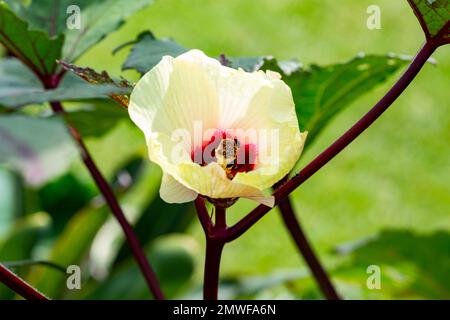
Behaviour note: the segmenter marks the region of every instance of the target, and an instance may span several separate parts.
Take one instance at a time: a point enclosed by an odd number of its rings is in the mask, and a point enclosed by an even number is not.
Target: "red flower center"
[[[249,172],[255,168],[257,152],[255,144],[249,143],[242,145],[238,138],[222,130],[217,130],[213,136],[208,140],[203,142],[201,147],[197,146],[191,153],[191,160],[203,166],[205,166],[210,163],[215,162],[219,163],[222,167],[231,181],[238,172]]]

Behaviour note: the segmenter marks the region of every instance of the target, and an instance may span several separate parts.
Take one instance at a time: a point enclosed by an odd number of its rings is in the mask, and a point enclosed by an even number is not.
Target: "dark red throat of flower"
[[[218,131],[208,140],[203,142],[201,147],[196,147],[191,153],[191,160],[205,167],[208,163],[217,162],[224,170],[227,176],[231,181],[238,172],[249,172],[255,168],[257,152],[255,144],[243,144],[235,137],[223,131]]]

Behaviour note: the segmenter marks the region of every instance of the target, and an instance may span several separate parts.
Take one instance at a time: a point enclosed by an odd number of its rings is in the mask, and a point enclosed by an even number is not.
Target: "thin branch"
[[[15,292],[24,298],[28,300],[49,300],[45,296],[20,278],[0,263],[0,282],[4,283],[8,287]]]
[[[205,203],[204,198],[200,196],[199,195],[195,201],[195,206],[197,214],[204,231],[205,231],[205,234],[209,234],[210,231],[212,227],[212,223],[207,210]]]
[[[299,173],[273,193],[275,197],[275,202],[278,203],[285,198],[338,154],[353,141],[387,110],[392,104],[410,84],[439,44],[439,43],[433,40],[428,40],[423,46],[407,69],[395,84],[377,104],[365,115],[339,138],[330,146],[305,167]],[[228,235],[227,242],[231,241],[237,238],[245,232],[265,215],[271,208],[263,205],[259,205],[242,219],[232,227],[228,229]]]
[[[339,300],[340,298],[323,266],[321,264],[306,236],[294,212],[289,196],[279,202],[279,207],[284,224],[289,231],[298,249],[302,255],[310,269],[322,292],[328,300]]]
[[[140,268],[151,291],[156,299],[159,300],[164,299],[163,291],[162,293],[159,283],[154,272],[151,267],[139,242],[131,226],[127,220],[112,190],[96,165],[84,143],[78,131],[67,122],[67,126],[73,138],[78,145],[81,155],[83,161],[108,205],[122,228],[129,246]],[[58,114],[62,114],[65,112],[61,102],[51,102],[50,104],[53,111]]]
[[[18,260],[20,261],[15,261],[1,262],[1,264],[8,268],[12,268],[33,266],[37,266],[37,265],[41,266],[45,266],[51,268],[52,268],[65,274],[66,274],[66,269],[65,267],[50,261],[40,260]]]

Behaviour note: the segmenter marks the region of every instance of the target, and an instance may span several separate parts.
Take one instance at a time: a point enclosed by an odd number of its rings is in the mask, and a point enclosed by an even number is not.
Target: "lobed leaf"
[[[52,101],[71,101],[98,98],[106,98],[109,96],[122,97],[122,93],[126,93],[130,89],[123,87],[118,87],[117,85],[108,83],[94,86],[84,82],[74,76],[69,74],[64,77],[58,88],[50,90],[45,90],[38,79],[24,65],[14,58],[8,58],[0,60],[0,105],[10,108],[13,108],[35,103],[37,104]]]
[[[153,0],[98,0],[94,1],[90,0],[32,0],[30,4],[26,5],[15,0],[7,0],[7,2],[17,15],[30,23],[30,27],[41,30],[52,36],[57,35],[64,35],[66,39],[64,43],[62,57],[67,61],[74,61],[89,49],[123,24],[124,20],[145,7],[153,3]],[[80,19],[80,29],[69,29],[67,25],[67,19],[74,14],[69,8],[69,6],[79,6],[81,16]]]
[[[282,79],[291,87],[296,108],[299,125],[302,131],[308,131],[307,145],[311,144],[318,134],[330,121],[334,116],[361,96],[385,81],[410,59],[394,55],[381,56],[377,55],[360,55],[347,62],[325,66],[312,65],[308,68],[303,68],[299,63],[295,66],[291,63],[279,63],[273,58],[266,58],[260,68],[262,70],[269,70],[276,71],[282,74]]]
[[[6,49],[15,55],[37,74],[44,75],[50,75],[54,73],[57,66],[56,60],[60,58],[64,39],[64,36],[60,35],[56,37],[50,38],[45,32],[38,30],[30,30],[27,23],[18,17],[4,4],[0,3],[0,41]]]
[[[126,60],[122,66],[122,70],[134,69],[143,74],[151,69],[160,61],[163,56],[168,55],[175,57],[189,50],[179,45],[174,41],[167,39],[160,40],[155,38],[155,37],[151,32],[147,31],[142,33],[138,36],[130,53]]]

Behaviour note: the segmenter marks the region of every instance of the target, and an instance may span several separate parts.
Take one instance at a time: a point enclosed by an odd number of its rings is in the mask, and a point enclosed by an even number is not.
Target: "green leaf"
[[[77,151],[67,130],[60,118],[34,118],[16,115],[0,116],[0,163],[7,163],[12,167],[20,171],[30,185],[39,185],[63,173],[70,165],[71,160],[76,157]]]
[[[75,5],[79,6],[81,10],[87,7],[93,1],[89,0],[38,0],[22,1],[22,2],[15,0],[4,0],[14,12],[22,19],[28,22],[31,28],[40,30],[45,32],[51,36],[62,34],[67,31],[67,20],[70,14],[67,13],[67,8],[71,5]]]
[[[450,2],[447,0],[408,0],[424,31],[427,38],[441,37],[448,40],[450,36]]]
[[[41,209],[48,213],[52,219],[52,226],[51,233],[47,234],[50,238],[60,234],[71,218],[79,211],[88,204],[91,199],[97,194],[97,190],[93,190],[70,172],[51,181],[37,191],[37,195]]]
[[[257,57],[226,57],[227,64],[228,66],[236,69],[241,68],[246,71],[248,72],[252,72],[258,70],[264,61],[265,58],[261,56]]]
[[[50,227],[51,220],[47,213],[39,212],[34,214],[26,216],[26,217],[17,221],[10,233],[0,240],[0,261],[9,261],[29,259],[31,257],[31,253],[36,243],[38,238],[44,230]]]
[[[45,90],[38,79],[21,63],[16,58],[0,59],[0,104],[8,108],[13,108],[31,104],[37,104],[52,101],[74,101],[97,98],[106,98],[110,96],[120,96],[129,92],[129,88],[119,86],[115,84],[104,84],[92,85],[83,81],[73,74],[66,74],[58,88],[50,90]]]
[[[160,40],[155,38],[151,32],[147,31],[140,34],[135,42],[133,47],[127,59],[122,66],[122,70],[134,69],[143,74],[151,69],[160,61],[163,56],[168,55],[175,57],[187,51],[187,49],[168,39],[164,39]]]
[[[4,4],[0,4],[0,41],[6,49],[11,52],[21,60],[30,68],[40,75],[49,75],[54,73],[57,66],[56,60],[60,58],[64,39],[62,35],[55,38],[50,38],[45,32],[38,30],[29,30],[27,23],[18,17]]]
[[[104,0],[102,1],[90,1],[90,5],[84,8],[80,6],[82,14],[82,26],[80,30],[68,30],[66,33],[66,40],[63,51],[64,60],[73,61],[87,51],[88,49],[96,44],[109,34],[118,28],[123,24],[124,20],[145,7],[153,3],[153,0]],[[75,4],[73,0],[70,4]]]
[[[53,101],[75,101],[99,98],[106,98],[113,94],[118,94],[118,88],[112,85],[90,85],[86,83],[78,83],[78,84],[68,87],[61,86],[56,89],[38,91],[25,95],[17,95],[0,97],[0,104],[7,106],[10,108],[18,107],[30,104],[38,104]]]
[[[85,52],[123,24],[124,20],[145,7],[153,3],[153,0],[98,0],[94,1],[90,0],[34,0],[28,5],[18,3],[17,0],[7,0],[11,7],[20,17],[29,22],[32,28],[43,30],[50,35],[59,35],[64,34],[66,39],[63,49],[63,56],[65,61],[74,61]],[[74,15],[71,11],[67,12],[68,8],[73,5],[79,6],[81,15],[80,20],[80,29],[69,29],[66,22]]]
[[[0,104],[3,97],[14,96],[27,95],[37,91],[43,90],[41,83],[35,75],[21,62],[15,58],[4,58],[0,60]]]
[[[0,238],[11,228],[15,220],[23,214],[23,200],[24,188],[21,180],[16,173],[4,167],[0,167],[0,234]]]
[[[417,234],[409,230],[395,229],[391,230],[385,230],[373,237],[350,244],[338,246],[337,252],[349,258],[336,272],[334,276],[354,282],[359,279],[361,294],[356,298],[381,299],[439,299],[450,296],[450,280],[448,273],[450,266],[450,257],[448,253],[450,246],[450,234],[445,231],[439,231],[432,233],[425,233]],[[369,275],[366,271],[369,265],[376,265],[380,267],[382,290],[369,290],[366,286],[366,280]]]
[[[373,55],[361,55],[345,63],[336,64],[322,67],[313,65],[306,69],[294,64],[285,62],[280,64],[274,58],[266,58],[260,69],[280,72],[284,81],[289,85],[292,91],[300,127],[302,131],[308,131],[307,145],[311,144],[318,134],[329,122],[334,116],[361,96],[385,81],[410,59],[394,55],[381,56]]]

